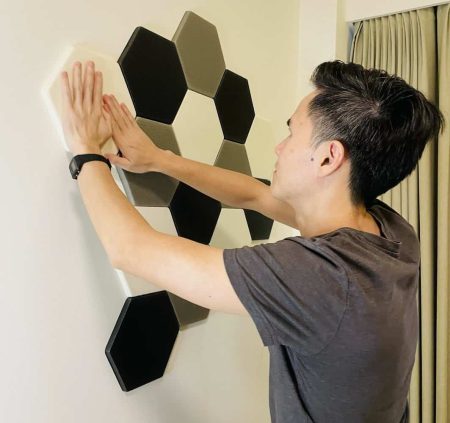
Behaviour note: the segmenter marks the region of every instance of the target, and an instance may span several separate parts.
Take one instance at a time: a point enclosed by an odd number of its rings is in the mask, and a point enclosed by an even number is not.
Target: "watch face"
[[[75,178],[77,176],[79,169],[78,163],[75,157],[71,160],[69,167],[72,177],[74,177]]]

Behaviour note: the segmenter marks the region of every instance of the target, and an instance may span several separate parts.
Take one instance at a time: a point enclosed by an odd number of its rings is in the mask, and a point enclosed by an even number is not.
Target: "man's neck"
[[[297,226],[302,236],[307,238],[311,238],[320,235],[332,232],[340,228],[345,227],[353,228],[358,230],[375,234],[380,236],[380,230],[378,224],[371,215],[367,211],[365,207],[361,207],[357,208],[352,205],[346,205],[342,204],[331,206],[324,206],[320,208],[314,208],[297,210],[296,217]]]

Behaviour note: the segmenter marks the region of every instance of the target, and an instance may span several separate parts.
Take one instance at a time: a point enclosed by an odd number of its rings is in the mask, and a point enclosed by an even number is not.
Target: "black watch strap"
[[[73,179],[77,179],[79,174],[81,171],[82,167],[86,162],[93,161],[101,161],[106,163],[111,170],[111,163],[107,158],[102,155],[96,154],[80,154],[82,155],[77,155],[73,157],[69,165],[69,169],[71,173]]]

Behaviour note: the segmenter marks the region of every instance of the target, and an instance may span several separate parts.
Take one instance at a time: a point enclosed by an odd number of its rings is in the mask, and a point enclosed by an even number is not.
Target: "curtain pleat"
[[[436,7],[437,20],[438,80],[438,95],[439,107],[446,120],[446,125],[438,140],[437,169],[437,225],[438,229],[437,256],[437,304],[436,333],[437,346],[436,359],[436,421],[450,423],[449,400],[449,377],[450,361],[449,332],[450,328],[449,297],[450,270],[449,266],[450,234],[450,197],[449,193],[450,179],[450,103],[449,95],[450,91],[450,56],[449,52],[450,46],[450,3]]]
[[[449,161],[450,151],[448,130],[438,138],[429,141],[415,170],[395,187],[381,195],[380,199],[396,210],[413,226],[420,240],[421,250],[420,280],[417,295],[419,319],[419,338],[408,398],[410,406],[410,423],[449,423],[447,410],[448,404],[449,343],[448,330],[450,326],[448,307],[450,217],[449,208],[449,184],[450,180]],[[351,49],[350,60],[367,68],[385,69],[388,73],[397,75],[419,90],[432,102],[438,105],[449,122],[450,62],[449,4],[440,6],[425,8],[357,22],[355,28]]]

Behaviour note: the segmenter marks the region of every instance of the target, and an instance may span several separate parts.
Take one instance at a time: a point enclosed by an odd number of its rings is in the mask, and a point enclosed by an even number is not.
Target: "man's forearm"
[[[78,178],[79,189],[84,203],[94,227],[107,253],[111,263],[115,266],[126,253],[127,248],[131,247],[133,243],[131,237],[135,234],[142,234],[156,232],[127,199],[115,182],[107,165],[99,161],[92,161],[84,164]]]
[[[260,181],[250,176],[237,172],[206,164],[185,158],[173,153],[169,150],[165,150],[163,154],[163,159],[161,162],[160,172],[170,176],[223,203],[229,206],[239,208],[248,208],[248,206],[263,190],[267,189],[267,185]]]

